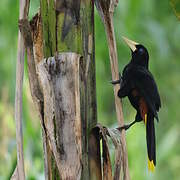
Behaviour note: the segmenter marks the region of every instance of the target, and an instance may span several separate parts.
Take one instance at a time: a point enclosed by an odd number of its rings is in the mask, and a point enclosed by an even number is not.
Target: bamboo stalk
[[[25,49],[22,35],[21,34],[19,30],[18,35],[18,45],[17,56],[16,75],[16,83],[15,102],[15,114],[16,128],[16,132],[17,152],[17,167],[18,179],[23,180],[25,179],[24,160],[23,149],[23,142],[22,123],[22,99],[23,87],[24,67],[24,57]],[[29,9],[29,0],[20,0],[19,7],[20,8],[19,19],[26,18],[27,18]]]

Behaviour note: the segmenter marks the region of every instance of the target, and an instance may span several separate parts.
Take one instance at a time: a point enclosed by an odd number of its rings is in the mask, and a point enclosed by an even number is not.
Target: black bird
[[[148,68],[149,60],[149,55],[147,49],[142,45],[133,41],[123,37],[124,41],[127,43],[131,50],[132,59],[125,67],[123,71],[122,76],[120,80],[114,81],[111,83],[116,84],[120,83],[120,89],[118,92],[118,97],[121,98],[128,96],[130,102],[137,112],[136,116],[134,121],[128,125],[125,125],[121,128],[126,130],[134,124],[143,120],[146,126],[146,138],[147,142],[148,160],[148,170],[154,171],[156,163],[156,150],[155,135],[154,118],[158,119],[158,112],[161,106],[160,96],[159,95],[157,86],[152,74],[151,73]]]

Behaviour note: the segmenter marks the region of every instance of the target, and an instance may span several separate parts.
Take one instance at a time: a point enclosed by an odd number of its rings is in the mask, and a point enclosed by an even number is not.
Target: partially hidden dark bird
[[[123,37],[124,40],[130,48],[132,57],[130,62],[126,65],[123,71],[122,76],[119,80],[113,81],[112,80],[112,84],[116,84],[120,83],[120,88],[118,92],[118,97],[123,98],[127,96],[132,106],[136,109],[137,113],[136,112],[135,120],[131,123],[120,128],[127,130],[130,127],[137,122],[144,121],[146,128],[146,139],[147,143],[148,161],[148,169],[153,172],[155,168],[156,164],[156,147],[155,134],[154,119],[159,121],[158,117],[158,113],[161,106],[161,102],[157,86],[152,74],[149,70],[149,54],[147,50],[144,46],[129,39],[125,37]]]

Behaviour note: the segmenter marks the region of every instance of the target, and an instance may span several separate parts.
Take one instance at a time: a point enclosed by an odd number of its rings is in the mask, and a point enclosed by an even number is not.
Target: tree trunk
[[[102,179],[101,170],[100,148],[99,141],[94,135],[90,134],[91,129],[97,124],[96,95],[95,60],[94,55],[94,4],[93,0],[54,0],[41,0],[40,13],[34,17],[31,22],[31,26],[33,37],[33,43],[36,71],[38,75],[38,79],[41,97],[36,99],[40,115],[43,135],[45,163],[45,173],[46,179],[90,179],[97,180]],[[33,84],[32,79],[30,79],[30,84]],[[29,78],[32,74],[29,71]]]

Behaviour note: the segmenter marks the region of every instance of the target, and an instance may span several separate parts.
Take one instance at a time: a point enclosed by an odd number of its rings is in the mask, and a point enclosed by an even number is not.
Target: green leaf
[[[171,0],[171,5],[173,9],[175,14],[178,18],[180,21],[180,0]]]

